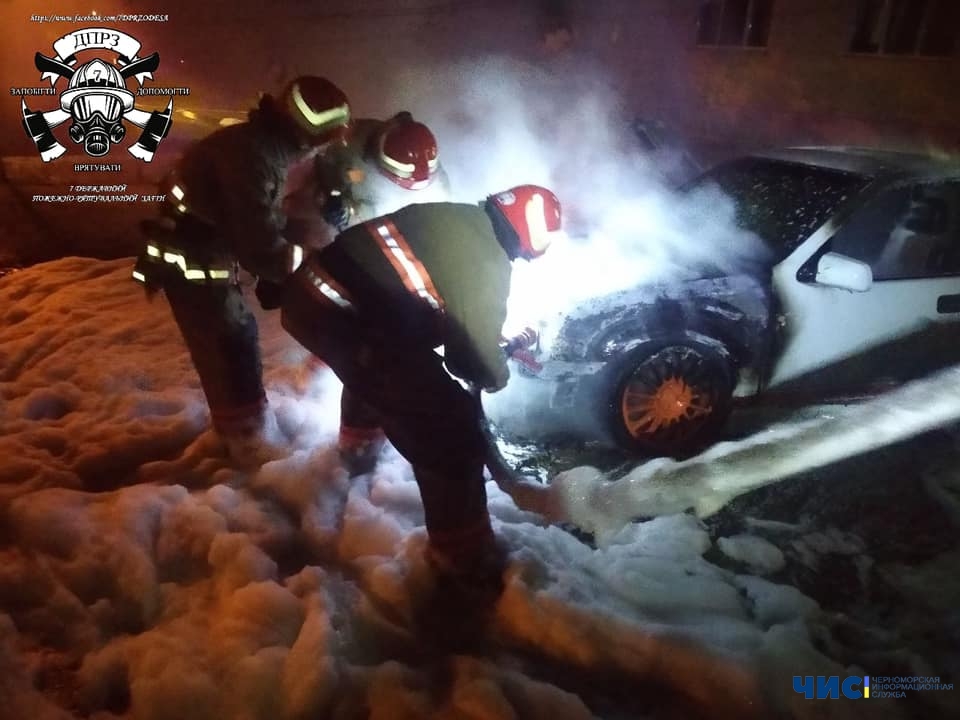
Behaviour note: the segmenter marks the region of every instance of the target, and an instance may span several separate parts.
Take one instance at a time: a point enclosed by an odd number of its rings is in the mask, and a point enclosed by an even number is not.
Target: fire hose
[[[480,388],[474,388],[473,392],[477,400],[480,427],[486,446],[486,465],[491,477],[501,490],[513,497],[519,507],[539,510],[549,518],[549,513],[541,510],[544,504],[544,487],[537,479],[525,476],[512,467],[503,456],[499,449],[491,423],[484,412]],[[503,339],[500,345],[505,355],[533,373],[539,372],[542,368],[532,352],[539,342],[538,332],[528,327],[513,337]]]

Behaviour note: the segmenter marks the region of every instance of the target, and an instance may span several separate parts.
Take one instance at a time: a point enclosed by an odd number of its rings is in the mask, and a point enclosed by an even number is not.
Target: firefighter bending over
[[[436,138],[425,124],[415,121],[409,112],[401,112],[385,121],[364,118],[352,120],[349,139],[318,158],[312,179],[294,195],[287,195],[284,205],[291,237],[305,246],[320,248],[332,241],[337,229],[342,230],[413,203],[449,200],[449,184],[440,163]],[[383,441],[383,434],[376,424],[375,414],[345,389],[342,405],[342,420],[340,432],[340,453],[353,472],[360,473],[373,461]],[[311,354],[303,369],[303,380],[309,382],[310,378],[325,367],[320,359]]]
[[[500,342],[511,278],[511,261],[518,257],[532,259],[542,254],[560,225],[560,204],[552,192],[539,186],[525,185],[491,196],[479,205],[447,203],[414,204],[350,228],[325,249],[311,254],[287,284],[281,322],[296,340],[325,361],[345,385],[343,421],[350,420],[351,403],[357,401],[374,414],[368,419],[371,440],[382,427],[391,443],[411,463],[423,502],[428,539],[428,561],[441,576],[459,578],[490,569],[490,559],[498,556],[487,508],[483,471],[487,449],[480,425],[479,400],[450,374],[491,393],[504,387],[510,374]],[[501,583],[499,560],[493,564],[493,582]]]
[[[238,265],[258,279],[256,293],[264,308],[277,307],[278,289],[302,259],[304,248],[287,238],[283,199],[308,181],[317,155],[346,140],[351,114],[346,96],[336,85],[321,77],[303,76],[289,83],[278,99],[266,94],[244,123],[222,128],[188,148],[163,188],[166,196],[161,218],[144,224],[148,242],[133,274],[151,290],[164,290],[201,381],[214,427],[232,456],[241,461],[264,461],[277,440],[275,419],[268,407],[263,384],[257,325],[238,283]]]

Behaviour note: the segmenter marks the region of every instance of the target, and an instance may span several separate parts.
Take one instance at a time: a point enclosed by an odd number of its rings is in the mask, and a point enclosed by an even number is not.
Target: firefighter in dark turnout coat
[[[450,374],[491,393],[504,387],[509,376],[501,341],[513,259],[539,257],[560,225],[560,204],[550,190],[529,184],[492,196],[478,206],[449,203],[414,204],[346,230],[328,247],[310,255],[289,281],[282,309],[282,325],[304,346],[325,361],[345,384],[344,415],[348,414],[351,397],[373,410],[387,437],[413,467],[425,510],[430,561],[442,571],[458,572],[487,552],[493,543],[483,477],[486,447],[479,423],[478,399]]]
[[[401,112],[384,121],[365,118],[351,120],[350,136],[347,142],[332,148],[317,160],[313,178],[301,190],[285,199],[285,208],[293,237],[302,232],[302,244],[319,249],[332,241],[337,232],[330,223],[339,224],[339,230],[396,210],[411,203],[440,202],[449,199],[449,184],[440,163],[436,138],[427,126],[414,120],[409,112]],[[340,451],[353,472],[360,474],[371,465],[385,441],[375,414],[345,388],[343,397],[340,433]],[[311,356],[303,369],[307,378],[324,365],[316,356]],[[335,218],[337,201],[341,207],[341,217]]]
[[[350,119],[348,100],[340,89],[322,77],[303,76],[291,82],[278,99],[265,95],[247,122],[223,128],[189,147],[164,185],[166,197],[161,218],[146,224],[147,246],[133,274],[151,289],[163,289],[197,370],[210,409],[213,425],[232,453],[242,457],[258,450],[269,417],[263,379],[257,326],[238,284],[237,265],[258,278],[257,295],[264,307],[276,307],[280,286],[302,259],[302,248],[286,236],[282,199],[308,179],[317,153],[345,139]]]

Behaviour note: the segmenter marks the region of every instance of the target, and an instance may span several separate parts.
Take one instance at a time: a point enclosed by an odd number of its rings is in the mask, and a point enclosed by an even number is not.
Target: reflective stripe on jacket
[[[171,273],[188,281],[201,283],[230,284],[238,282],[235,264],[222,261],[218,264],[198,262],[192,257],[189,251],[177,246],[151,239],[147,243],[144,251],[138,259],[132,275],[135,280],[150,285],[156,284],[163,285],[162,278],[169,277]]]
[[[269,103],[262,103],[259,108],[251,112],[248,122],[222,128],[188,148],[178,164],[173,185],[180,188],[184,197],[172,198],[174,210],[182,204],[189,213],[210,224],[214,231],[208,241],[221,246],[250,273],[280,283],[290,271],[290,249],[283,233],[286,220],[282,210],[282,201],[287,190],[287,176],[292,167],[310,159],[309,150],[300,145],[283,119],[270,109]]]
[[[509,374],[500,345],[511,275],[510,261],[497,239],[485,211],[478,206],[449,203],[416,204],[343,231],[332,245],[309,258],[309,267],[318,268],[339,284],[337,291],[366,324],[379,329],[381,336],[404,343],[425,343],[432,347],[443,345],[446,366],[455,375],[490,390],[504,386]]]

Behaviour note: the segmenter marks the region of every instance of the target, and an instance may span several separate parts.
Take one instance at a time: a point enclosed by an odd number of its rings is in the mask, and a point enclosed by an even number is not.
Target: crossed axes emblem
[[[37,52],[35,56],[35,66],[41,73],[61,76],[68,80],[69,86],[60,96],[60,108],[45,112],[30,110],[22,97],[21,106],[24,128],[35,144],[44,162],[59,158],[67,149],[55,139],[52,130],[72,118],[71,138],[78,143],[87,138],[86,152],[94,157],[106,154],[111,142],[119,142],[125,133],[121,120],[126,120],[142,130],[137,142],[127,149],[130,154],[146,163],[152,161],[155,152],[172,125],[173,98],[164,110],[147,112],[135,108],[133,95],[125,86],[125,81],[132,76],[142,82],[142,78],[156,70],[159,65],[159,55],[155,52],[150,55],[116,67],[98,58],[76,67]],[[123,111],[115,113],[115,117],[100,118],[91,123],[91,117],[79,117],[78,101],[87,96],[112,96],[114,105],[121,102]]]

